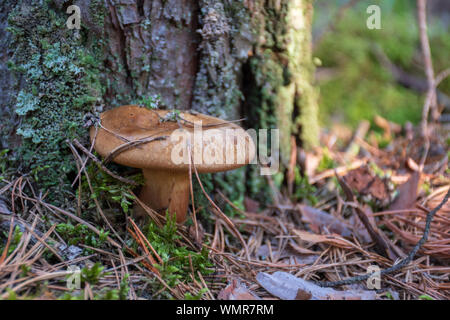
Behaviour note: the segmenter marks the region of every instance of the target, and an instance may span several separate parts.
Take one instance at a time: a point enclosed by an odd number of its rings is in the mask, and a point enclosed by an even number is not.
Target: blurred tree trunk
[[[1,54],[0,65],[2,148],[14,149],[28,140],[27,149],[43,149],[39,146],[53,135],[40,132],[44,130],[57,130],[64,138],[72,130],[79,134],[88,131],[83,127],[86,115],[124,104],[149,101],[159,94],[161,107],[183,109],[191,109],[228,119],[247,117],[246,126],[252,128],[280,128],[281,162],[287,167],[290,154],[291,136],[296,137],[297,144],[308,148],[317,144],[317,95],[313,85],[314,68],[311,52],[311,31],[312,9],[311,0],[248,0],[240,1],[218,0],[82,0],[69,1],[5,0],[0,9]],[[81,30],[68,29],[65,23],[70,15],[65,11],[70,4],[81,8]],[[69,155],[66,145],[47,143],[45,148],[54,148],[46,153]],[[51,126],[46,122],[56,107],[61,118],[52,122],[61,126]],[[35,155],[29,155],[28,162],[38,161]],[[24,156],[18,148],[17,159]],[[70,117],[70,130],[66,130],[68,119]]]

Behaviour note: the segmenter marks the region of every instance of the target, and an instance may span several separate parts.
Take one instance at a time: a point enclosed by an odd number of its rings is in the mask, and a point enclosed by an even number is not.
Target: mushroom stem
[[[189,176],[187,171],[170,171],[158,169],[143,169],[145,184],[141,190],[139,198],[146,204],[153,209],[159,212],[168,210],[171,215],[176,215],[176,221],[179,223],[183,223],[186,218],[189,201]]]

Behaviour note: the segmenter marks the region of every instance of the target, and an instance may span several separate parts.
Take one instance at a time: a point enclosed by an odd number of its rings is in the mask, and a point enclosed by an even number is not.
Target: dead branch
[[[422,120],[422,135],[428,135],[427,121],[429,112],[431,110],[433,120],[436,121],[438,116],[437,112],[436,91],[435,79],[431,56],[431,52],[427,33],[426,10],[426,0],[417,0],[418,19],[419,25],[419,30],[421,46],[424,60],[424,63],[428,86],[426,102],[423,109]]]
[[[90,152],[76,139],[73,139],[73,144],[79,148],[82,151],[98,165],[101,169],[114,178],[124,183],[134,185],[132,186],[137,186],[137,183],[134,181],[120,176],[116,174],[111,171],[105,166],[103,165],[101,161]],[[71,142],[67,141],[65,141],[69,144]]]
[[[409,253],[407,257],[402,260],[398,263],[386,269],[380,270],[380,275],[384,275],[392,273],[401,269],[410,263],[423,244],[427,241],[432,221],[434,216],[443,206],[447,202],[450,195],[450,187],[442,201],[442,202],[427,214],[425,229],[422,237],[414,247]],[[338,281],[324,282],[318,282],[319,285],[325,287],[332,287],[344,285],[348,285],[354,283],[366,280],[375,275],[375,273],[370,273],[361,276],[357,276],[342,280]]]

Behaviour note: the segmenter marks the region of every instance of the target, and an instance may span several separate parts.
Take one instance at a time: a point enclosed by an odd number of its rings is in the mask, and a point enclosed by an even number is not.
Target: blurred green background
[[[396,66],[402,69],[413,79],[426,84],[426,78],[423,67],[417,20],[416,0],[355,1],[355,4],[342,11],[342,7],[348,5],[350,1],[337,1],[317,0],[313,3],[315,7],[314,28],[314,55],[320,59],[321,66],[317,70],[317,81],[320,91],[321,123],[325,126],[329,126],[331,122],[340,122],[355,128],[362,119],[373,121],[373,117],[377,114],[400,124],[410,121],[417,124],[420,119],[425,94],[416,88],[408,88],[398,83],[389,69],[382,63],[376,52],[382,52]],[[428,31],[435,75],[449,67],[450,38],[449,33],[450,9],[450,1],[428,0]],[[381,30],[369,30],[366,25],[366,21],[369,16],[366,12],[367,7],[373,4],[379,5],[381,9]],[[446,78],[437,89],[446,95],[450,96],[450,79]],[[340,19],[335,18],[340,11]]]

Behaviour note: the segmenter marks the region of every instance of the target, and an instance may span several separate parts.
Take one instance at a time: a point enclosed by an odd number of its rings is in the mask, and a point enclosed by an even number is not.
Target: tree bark
[[[240,1],[218,0],[52,0],[6,0],[0,9],[1,55],[0,64],[1,148],[14,149],[15,157],[25,165],[45,174],[46,155],[53,154],[51,168],[58,161],[69,163],[71,155],[64,143],[54,143],[55,138],[60,142],[74,135],[87,137],[86,116],[121,105],[160,97],[159,106],[165,108],[192,109],[226,119],[246,118],[245,126],[252,128],[278,128],[280,132],[281,161],[284,167],[288,166],[291,150],[291,136],[295,137],[298,145],[308,148],[316,145],[318,140],[317,107],[317,93],[313,84],[314,67],[311,49],[311,23],[313,8],[310,0],[248,0]],[[81,30],[68,29],[65,23],[69,15],[65,11],[70,4],[81,8]],[[52,169],[66,174],[75,168],[67,164],[68,168],[63,170],[59,167]],[[245,173],[240,172],[236,181],[245,179]]]

